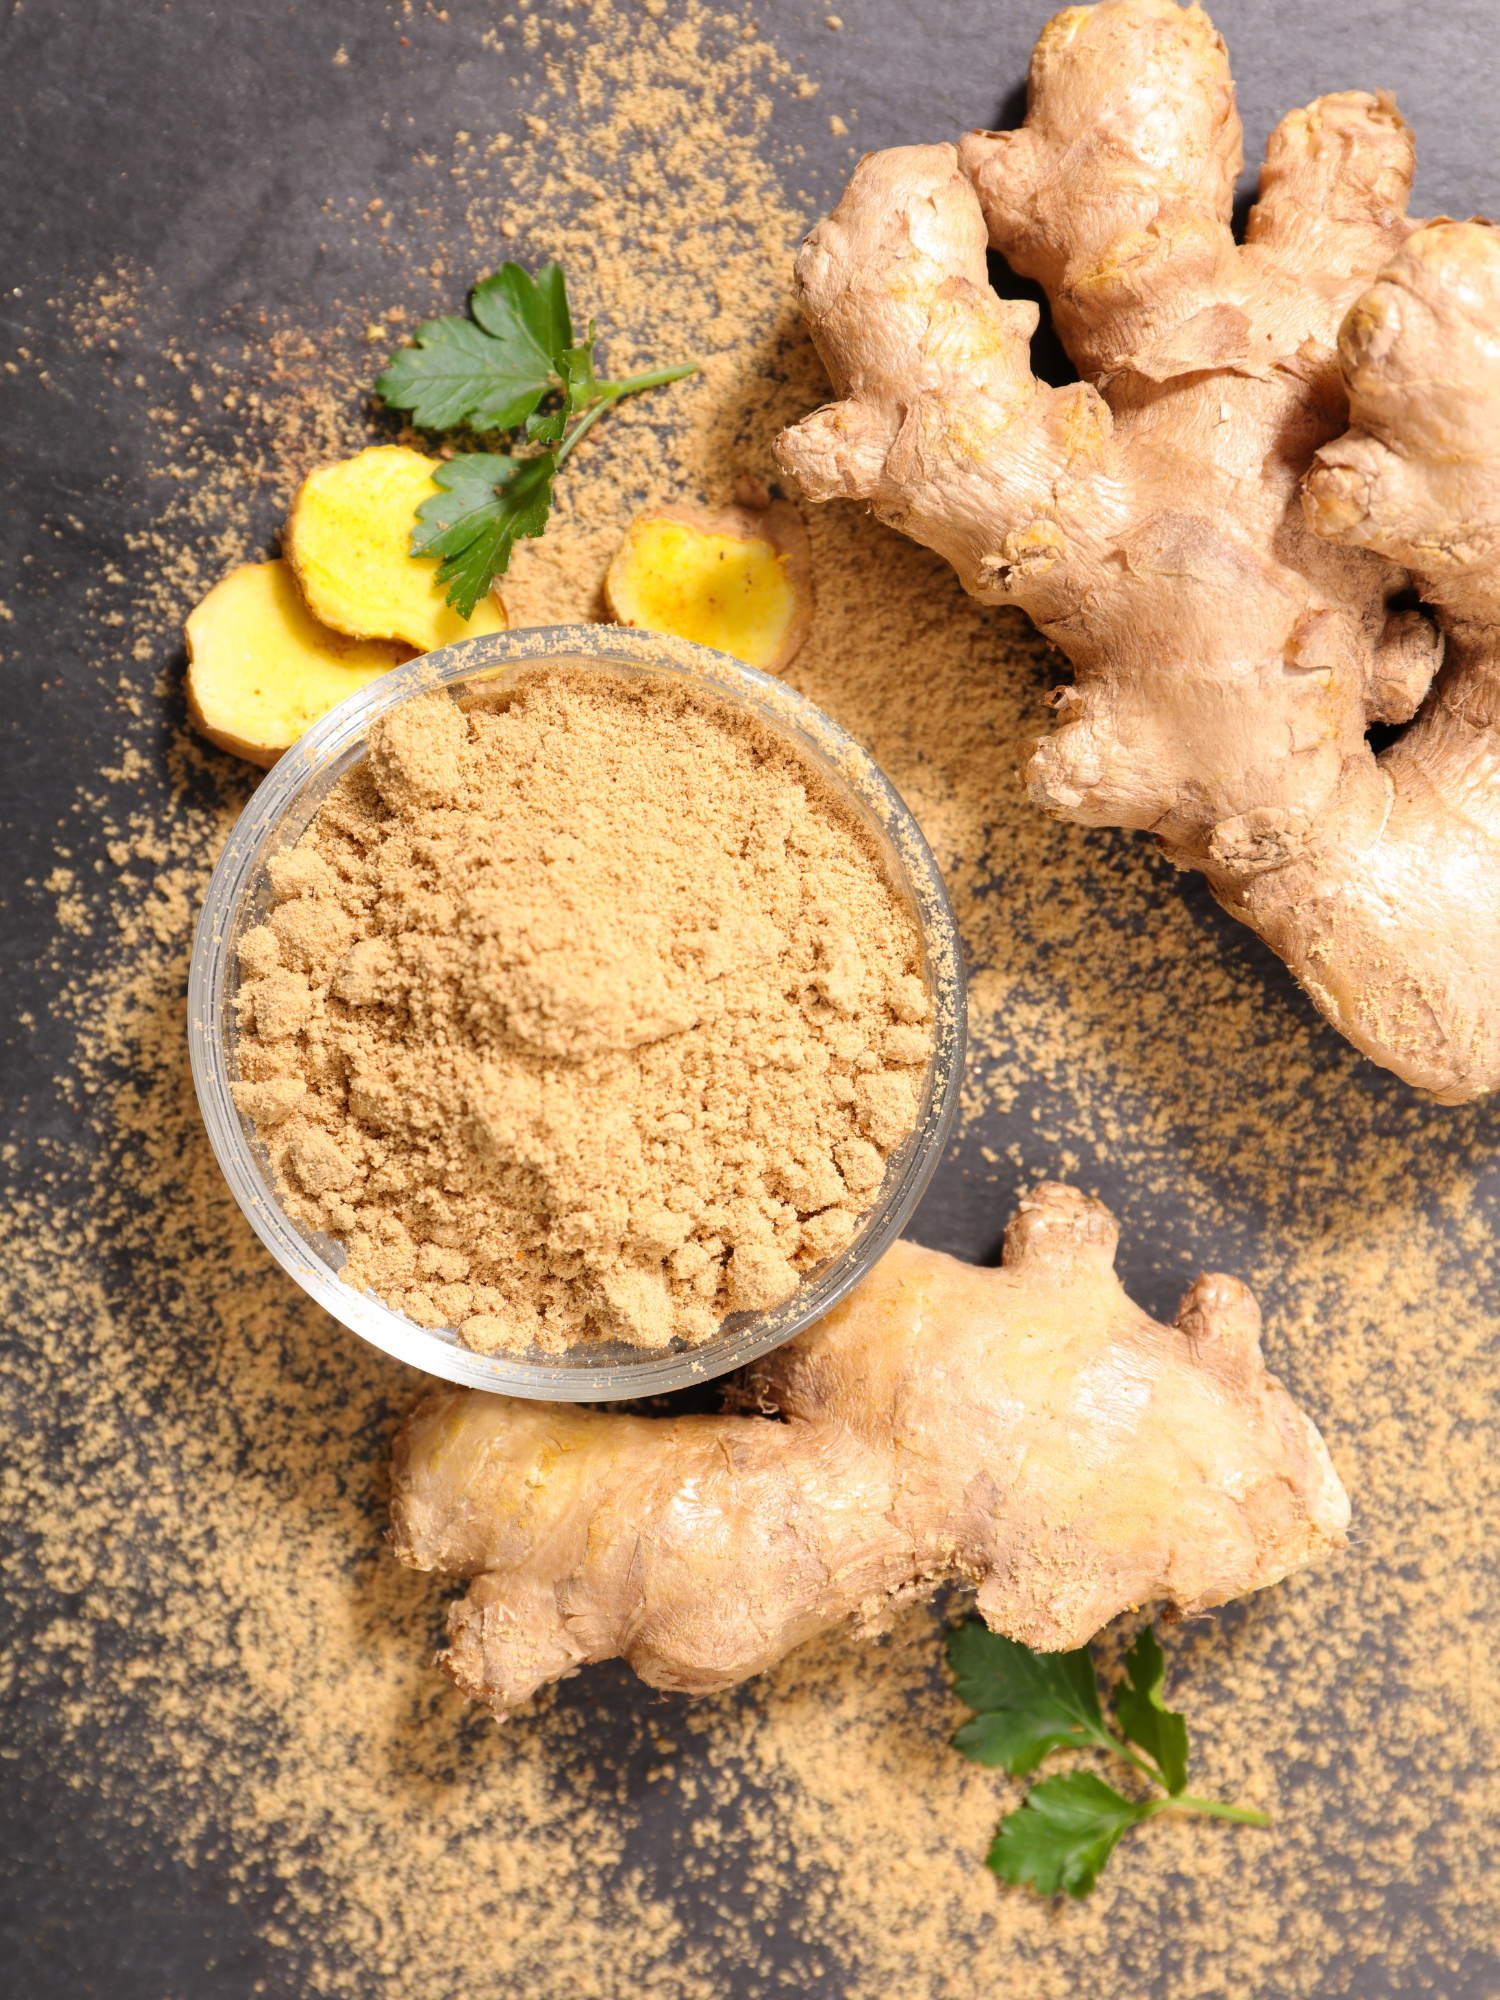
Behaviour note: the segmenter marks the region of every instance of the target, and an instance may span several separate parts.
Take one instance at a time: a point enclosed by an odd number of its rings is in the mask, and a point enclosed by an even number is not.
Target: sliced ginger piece
[[[778,673],[790,662],[806,636],[813,608],[807,535],[797,508],[742,483],[748,501],[714,513],[667,505],[642,516],[632,524],[606,575],[605,597],[610,614],[618,623],[671,634],[721,650],[759,669]]]
[[[437,582],[438,557],[411,557],[409,544],[419,502],[435,496],[432,474],[439,461],[402,446],[376,446],[311,474],[299,490],[286,527],[284,546],[310,610],[332,629],[358,639],[399,640],[423,653],[465,638],[507,630],[509,622],[503,605],[493,594],[481,600],[467,621],[445,603],[445,587]]]
[[[267,769],[315,722],[347,696],[408,658],[410,649],[399,644],[355,641],[320,624],[308,611],[286,562],[274,561],[238,567],[216,585],[186,619],[185,632],[189,664],[186,687],[190,719],[212,744]]]

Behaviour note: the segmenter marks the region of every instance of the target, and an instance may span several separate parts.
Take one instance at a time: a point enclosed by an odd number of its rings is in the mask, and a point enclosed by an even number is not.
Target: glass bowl
[[[420,657],[366,686],[326,715],[274,765],[236,824],[214,870],[195,935],[188,987],[188,1027],[194,1083],[214,1154],[247,1219],[278,1262],[328,1313],[378,1348],[433,1375],[477,1389],[536,1399],[591,1402],[651,1395],[722,1376],[784,1342],[840,1301],[900,1234],[942,1155],[957,1105],[965,1065],[966,999],[960,940],[941,873],[913,816],[872,759],[810,701],[781,682],[724,654],[670,637],[612,626],[548,627],[477,637]],[[452,1329],[428,1330],[341,1280],[342,1245],[292,1220],[281,1207],[267,1153],[230,1094],[236,1068],[237,943],[272,907],[266,861],[299,839],[338,778],[364,755],[374,719],[422,691],[488,683],[543,664],[690,680],[713,698],[750,713],[805,760],[873,835],[891,877],[919,916],[936,1043],[924,1077],[916,1126],[888,1159],[885,1178],[848,1247],[807,1273],[794,1296],[774,1310],[733,1314],[707,1343],[650,1351],[604,1340],[583,1343],[563,1354],[480,1354],[463,1346]]]

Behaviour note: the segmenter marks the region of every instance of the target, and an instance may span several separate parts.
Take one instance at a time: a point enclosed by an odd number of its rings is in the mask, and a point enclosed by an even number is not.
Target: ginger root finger
[[[1246,345],[1244,315],[1222,299],[1226,265],[1233,265],[1232,200],[1244,153],[1224,43],[1202,10],[1170,0],[1132,0],[1132,4],[1068,9],[1045,25],[1031,55],[1026,123],[1014,133],[969,133],[959,149],[960,165],[978,195],[990,239],[1019,274],[1037,280],[1047,291],[1057,332],[1082,374],[1093,379],[1159,344],[1163,326],[1184,330],[1216,360],[1241,359]]]
[[[808,235],[795,270],[807,326],[840,399],[780,436],[776,457],[810,499],[854,498],[951,561],[969,592],[990,603],[1021,602],[1039,619],[1076,614],[1090,561],[1079,571],[1076,554],[1107,533],[1118,512],[1109,409],[1090,386],[1049,389],[1031,376],[1028,347],[1040,315],[1030,301],[1000,301],[988,286],[984,219],[952,146],[936,144],[865,156],[837,210]]]
[[[1427,599],[1470,625],[1493,627],[1500,590],[1500,396],[1496,394],[1500,357],[1500,232],[1488,223],[1438,221],[1412,232],[1350,309],[1338,334],[1340,370],[1349,401],[1349,431],[1317,452],[1303,486],[1303,506],[1313,531],[1330,542],[1370,550],[1413,571]]]
[[[848,496],[947,557],[972,595],[1024,608],[1075,670],[1025,771],[1030,796],[1052,816],[1151,832],[1176,866],[1201,870],[1221,904],[1271,943],[1325,1015],[1369,1057],[1450,1102],[1500,1087],[1500,697],[1495,662],[1496,439],[1500,418],[1495,232],[1483,224],[1419,224],[1406,215],[1413,137],[1387,94],[1344,91],[1289,114],[1274,131],[1242,246],[1229,227],[1241,137],[1224,46],[1203,11],[1167,0],[1103,0],[1056,16],[1037,42],[1023,127],[866,157],[796,261],[803,312],[840,400],[781,435],[776,457],[812,500]],[[1030,374],[1032,306],[995,299],[984,271],[985,242],[1046,287],[1056,326],[1083,381],[1051,390]],[[1370,724],[1407,725],[1407,735],[1377,757]],[[1430,612],[1401,602],[1415,576]]]
[[[1284,925],[1310,964],[1327,966],[1327,1010],[1355,1044],[1405,1047],[1407,1075],[1451,1099],[1472,1095],[1471,1078],[1500,1082],[1500,349],[1500,233],[1486,223],[1436,222],[1413,233],[1351,308],[1339,334],[1340,365],[1350,404],[1350,429],[1316,454],[1301,495],[1308,524],[1325,541],[1399,563],[1440,616],[1442,668],[1414,723],[1379,759],[1392,796],[1378,835],[1333,878],[1303,883],[1298,897],[1278,897],[1258,923],[1268,936],[1273,919]],[[1430,1063],[1427,1050],[1437,1038],[1466,1058],[1462,1073]]]
[[[494,593],[480,600],[468,621],[445,603],[445,587],[437,583],[438,558],[410,556],[409,545],[418,503],[435,495],[431,476],[438,461],[402,446],[376,446],[310,474],[299,490],[287,522],[283,545],[310,610],[325,624],[352,637],[401,641],[420,652],[509,628],[504,606]]]
[[[282,561],[241,566],[222,579],[192,611],[184,624],[188,663],[186,691],[189,716],[195,728],[218,747],[268,769],[313,723],[353,692],[409,658],[409,648],[396,644],[353,640],[320,624],[306,608],[289,567]]]
[[[788,665],[806,637],[813,607],[807,531],[795,506],[766,497],[760,505],[739,504],[715,513],[675,506],[657,508],[633,522],[605,577],[605,600],[611,616],[620,624],[670,633],[726,652],[763,671],[780,672]]]
[[[448,1390],[427,1399],[395,1444],[391,1538],[401,1561],[474,1579],[449,1616],[449,1645],[439,1662],[464,1692],[503,1712],[585,1663],[622,1655],[652,1685],[705,1693],[764,1670],[803,1640],[853,1617],[875,1630],[893,1599],[955,1577],[977,1585],[979,1609],[992,1628],[1046,1650],[1077,1646],[1125,1607],[1163,1599],[1188,1614],[1265,1585],[1343,1544],[1349,1506],[1317,1432],[1263,1367],[1254,1299],[1231,1278],[1199,1279],[1172,1329],[1153,1322],[1130,1302],[1113,1271],[1116,1226],[1098,1202],[1049,1183],[1021,1204],[999,1270],[978,1269],[907,1243],[898,1244],[837,1311],[751,1369],[751,1386],[785,1421],[734,1415],[650,1419]]]

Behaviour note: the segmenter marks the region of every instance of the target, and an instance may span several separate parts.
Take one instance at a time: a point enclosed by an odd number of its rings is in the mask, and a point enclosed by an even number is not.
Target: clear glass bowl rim
[[[837,1304],[902,1232],[942,1156],[958,1104],[965,1067],[966,995],[961,943],[947,888],[914,816],[868,753],[796,689],[725,654],[668,636],[620,627],[586,625],[534,628],[476,637],[415,659],[362,688],[322,718],[268,771],[230,834],[210,880],[194,937],[187,996],[190,1059],[200,1109],[217,1162],[245,1216],[276,1261],[335,1319],[388,1355],[450,1382],[522,1398],[579,1402],[650,1396],[722,1376],[780,1345]],[[429,1331],[339,1279],[329,1246],[294,1224],[279,1204],[267,1161],[231,1098],[232,1058],[228,1002],[234,986],[236,941],[246,925],[266,858],[300,834],[337,776],[359,759],[373,720],[418,693],[468,682],[490,682],[549,663],[671,675],[751,712],[807,759],[876,836],[891,872],[919,914],[934,1005],[935,1050],[925,1075],[918,1124],[889,1163],[885,1181],[849,1247],[805,1279],[794,1297],[774,1312],[734,1314],[711,1342],[666,1352],[592,1343],[561,1355],[480,1354],[461,1346],[451,1329]]]

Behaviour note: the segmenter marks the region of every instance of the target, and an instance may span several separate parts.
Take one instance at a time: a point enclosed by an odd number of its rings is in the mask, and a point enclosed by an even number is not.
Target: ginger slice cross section
[[[721,650],[761,670],[779,672],[789,664],[806,636],[813,608],[807,534],[795,507],[762,493],[756,504],[739,504],[716,513],[668,506],[637,518],[606,573],[605,596],[610,615],[622,624],[668,633]]]
[[[402,446],[375,446],[308,476],[294,501],[285,532],[286,550],[310,609],[327,625],[357,638],[399,640],[424,653],[463,639],[508,629],[504,607],[494,594],[481,599],[467,621],[445,603],[445,587],[437,582],[438,558],[410,556],[409,545],[418,503],[437,494],[431,476],[438,461]]]
[[[387,673],[410,655],[400,644],[353,640],[320,624],[306,608],[289,567],[282,561],[238,567],[211,590],[186,619],[185,634],[189,663],[186,686],[189,713],[195,727],[213,744],[264,768],[272,765],[321,716],[371,680]]]

